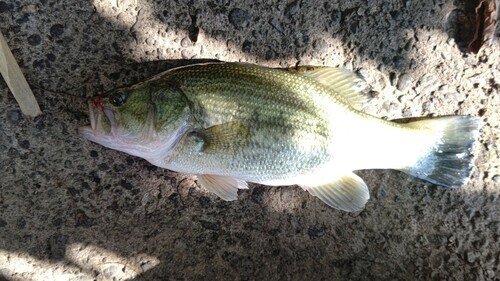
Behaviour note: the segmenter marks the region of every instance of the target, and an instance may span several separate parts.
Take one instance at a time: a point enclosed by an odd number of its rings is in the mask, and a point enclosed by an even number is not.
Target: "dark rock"
[[[406,59],[402,56],[397,55],[392,58],[393,65],[397,68],[399,68],[403,67],[406,63]]]
[[[109,166],[105,163],[102,163],[98,165],[99,170],[101,171],[105,171],[109,170]]]
[[[9,150],[7,152],[7,156],[11,159],[15,159],[20,157],[20,153],[14,148],[9,148]]]
[[[78,209],[75,213],[75,227],[81,227],[79,226],[88,227],[94,225],[93,219],[86,215],[86,213],[82,210]]]
[[[242,47],[242,51],[244,52],[248,52],[247,53],[251,51],[252,47],[252,43],[250,41],[246,40],[243,43]]]
[[[23,140],[19,142],[19,146],[24,149],[28,149],[30,148],[30,144],[29,140]]]
[[[214,204],[212,200],[208,197],[204,196],[201,196],[198,200],[198,201],[202,208],[208,209],[209,208],[213,208]]]
[[[55,24],[50,28],[50,32],[51,36],[56,37],[57,37],[61,36],[64,32],[65,27],[61,24]]]
[[[16,110],[9,110],[6,112],[6,116],[7,120],[11,122],[14,125],[18,125],[23,118],[24,118],[20,110],[14,109]]]
[[[332,11],[332,12],[330,15],[331,20],[330,22],[330,26],[336,30],[338,28],[340,28],[340,23],[342,19],[342,15],[341,11],[335,10],[336,11]]]
[[[308,33],[303,32],[296,35],[295,40],[294,42],[296,46],[301,47],[308,46],[310,41],[310,39],[309,35],[306,34]]]
[[[116,172],[121,172],[125,170],[126,168],[124,164],[116,164],[113,166],[113,170]]]
[[[203,228],[208,229],[214,231],[219,231],[220,229],[220,225],[219,223],[211,222],[203,220],[200,220],[200,222]]]
[[[94,150],[91,150],[90,152],[90,156],[93,158],[97,158],[98,156],[98,152]]]
[[[11,9],[11,5],[10,5],[7,3],[3,1],[0,1],[0,13],[4,13],[7,12]]]
[[[60,227],[63,223],[64,222],[63,218],[59,217],[58,217],[54,219],[53,218],[52,225],[56,227]]]
[[[317,239],[325,235],[325,233],[326,227],[323,225],[313,225],[315,226],[311,226],[308,230],[308,234],[311,240]]]
[[[8,223],[4,220],[1,218],[0,219],[0,227],[5,227]]]
[[[262,204],[264,199],[263,197],[264,191],[265,193],[265,188],[261,188],[262,187],[258,188],[253,188],[252,191],[251,196],[251,200],[257,204],[261,205]]]
[[[65,235],[59,234],[55,234],[48,238],[48,245],[49,259],[54,260],[61,260],[65,257],[66,247],[68,239],[69,238]]]
[[[192,41],[190,42],[196,43],[198,38],[199,32],[199,28],[196,24],[197,20],[196,15],[192,16],[191,15],[192,20],[192,24],[189,26],[188,31],[188,38]]]
[[[37,34],[36,34],[29,36],[27,39],[28,43],[33,46],[39,45],[41,42],[41,37]]]
[[[297,0],[293,2],[287,5],[287,6],[285,9],[285,15],[288,17],[295,15],[300,9],[300,2],[301,1]]]
[[[43,69],[45,68],[45,64],[44,60],[34,60],[32,66],[33,64],[33,68],[39,69]]]
[[[56,60],[56,56],[54,54],[50,53],[46,54],[47,61],[48,60],[52,62],[54,62]]]
[[[134,186],[126,180],[124,179],[123,178],[120,182],[120,186],[128,190],[131,190]]]
[[[90,185],[86,182],[84,180],[81,184],[81,188],[84,189],[88,190],[90,189]]]
[[[474,26],[473,21],[471,21],[471,14],[461,9],[453,9],[449,14],[446,20],[446,31],[449,37],[454,39],[456,43],[459,47],[464,48],[467,46],[468,42],[470,42],[474,36],[475,29]]]
[[[271,18],[273,19],[269,20],[269,24],[278,31],[283,34],[284,34],[284,30],[281,22],[276,18]]]
[[[250,20],[250,16],[248,12],[244,10],[237,8],[235,8],[230,11],[229,16],[229,22],[236,28],[240,29],[248,26]]]
[[[19,218],[17,222],[16,221],[16,226],[20,229],[24,229],[26,226],[26,220],[23,218]]]

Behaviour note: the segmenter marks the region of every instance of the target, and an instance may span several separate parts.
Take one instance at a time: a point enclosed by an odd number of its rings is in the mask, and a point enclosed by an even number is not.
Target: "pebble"
[[[146,262],[142,261],[140,266],[144,273],[145,272],[149,270],[154,268],[157,264],[155,262],[151,261],[144,261]]]
[[[318,50],[322,50],[327,48],[328,46],[327,42],[324,39],[320,38],[318,39],[316,39],[313,43],[313,48],[317,49]]]
[[[396,87],[399,91],[404,92],[408,90],[411,86],[412,82],[411,76],[405,73],[404,73],[399,76],[399,78]]]
[[[500,175],[494,175],[492,178],[493,181],[499,183],[500,183]]]
[[[277,18],[274,18],[270,20],[269,23],[271,26],[281,33],[284,33],[284,30],[281,23]]]
[[[332,12],[330,16],[331,19],[330,26],[336,28],[336,27],[340,27],[340,23],[342,18],[342,14],[341,11],[336,10]]]
[[[188,37],[184,37],[181,41],[181,47],[185,47],[184,48],[188,47],[192,45],[191,41]]]
[[[385,197],[386,197],[385,185],[381,185],[378,189],[376,193],[376,197],[377,199],[381,199]]]
[[[191,55],[190,53],[185,50],[182,50],[181,53],[182,58],[185,59],[189,59]]]
[[[32,14],[37,13],[39,9],[39,5],[37,4],[27,4],[29,5],[24,5],[21,10],[23,14]]]
[[[154,38],[150,37],[149,36],[146,40],[146,44],[150,46],[152,46],[155,42]]]

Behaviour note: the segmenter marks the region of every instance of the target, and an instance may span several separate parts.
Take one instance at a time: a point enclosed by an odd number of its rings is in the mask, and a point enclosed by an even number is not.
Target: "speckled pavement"
[[[473,35],[473,1],[381,1],[268,1],[264,3],[248,0],[235,1],[69,0],[0,0],[0,28],[34,92],[44,114],[31,120],[23,116],[4,82],[0,80],[0,280],[500,280],[500,132],[500,54],[497,29],[496,45],[485,47],[476,55],[465,51],[466,43]],[[250,62],[273,67],[284,67],[309,64],[346,67],[363,75],[378,94],[365,110],[371,114],[390,119],[420,116],[463,114],[481,116],[484,122],[480,143],[475,150],[477,168],[470,183],[460,189],[449,190],[428,184],[396,171],[362,171],[358,173],[370,187],[371,199],[363,212],[352,214],[332,209],[297,187],[267,187],[251,184],[250,189],[240,191],[238,201],[225,202],[197,186],[196,178],[156,168],[145,161],[89,142],[78,135],[77,128],[88,124],[86,100],[93,95],[136,82],[173,67],[207,59]],[[370,145],[370,136],[366,136],[366,145]]]

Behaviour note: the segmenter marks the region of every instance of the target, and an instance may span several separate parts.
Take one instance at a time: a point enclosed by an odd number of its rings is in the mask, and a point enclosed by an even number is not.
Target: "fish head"
[[[80,133],[86,138],[101,145],[147,159],[160,157],[169,151],[179,141],[182,134],[186,132],[189,115],[189,108],[185,99],[181,93],[173,89],[154,87],[150,85],[117,89],[104,96],[95,96],[88,101],[90,125],[79,129]]]

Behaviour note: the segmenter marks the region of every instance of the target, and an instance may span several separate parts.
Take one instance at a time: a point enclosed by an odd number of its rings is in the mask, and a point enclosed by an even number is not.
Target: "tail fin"
[[[433,131],[436,137],[434,145],[429,149],[427,154],[420,158],[414,166],[401,170],[411,175],[437,185],[452,188],[460,187],[468,181],[473,171],[473,162],[472,148],[479,135],[479,130],[481,126],[481,121],[478,117],[464,116],[450,116],[448,117],[442,117],[426,120],[417,121],[408,123],[407,126],[412,128]]]

